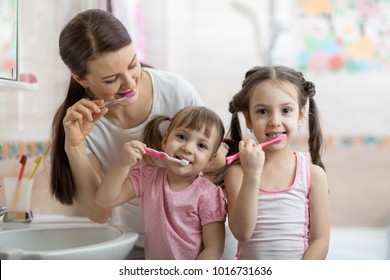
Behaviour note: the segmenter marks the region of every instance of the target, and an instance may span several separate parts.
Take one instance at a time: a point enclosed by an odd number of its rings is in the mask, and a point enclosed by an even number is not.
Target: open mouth
[[[129,98],[135,95],[137,93],[133,90],[130,90],[124,93],[119,93],[117,94],[123,97]]]
[[[179,160],[183,160],[188,162],[188,164],[192,164],[192,162],[185,158],[177,156],[174,157]]]
[[[270,132],[272,133],[268,133],[266,134],[267,138],[272,139],[276,138],[283,134],[286,134],[286,132]]]

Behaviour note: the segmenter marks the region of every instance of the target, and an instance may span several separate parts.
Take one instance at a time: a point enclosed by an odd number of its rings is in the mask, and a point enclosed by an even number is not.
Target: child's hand
[[[264,153],[261,146],[256,144],[254,140],[250,138],[240,141],[239,146],[240,160],[242,168],[244,172],[244,173],[251,172],[261,172],[264,165],[265,158],[265,154]]]
[[[146,153],[144,148],[147,146],[145,144],[141,142],[136,140],[131,140],[133,141],[126,142],[123,147],[121,157],[121,161],[123,165],[127,165],[131,167],[133,166],[142,159],[143,155]]]

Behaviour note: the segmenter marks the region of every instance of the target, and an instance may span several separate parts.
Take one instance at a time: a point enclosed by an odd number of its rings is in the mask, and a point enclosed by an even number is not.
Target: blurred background
[[[327,147],[324,156],[330,188],[332,236],[346,236],[344,242],[335,238],[333,245],[343,246],[352,240],[350,231],[360,238],[356,243],[370,244],[376,248],[373,252],[360,258],[385,258],[387,242],[386,238],[390,215],[390,75],[390,17],[390,0],[368,0],[212,0],[110,0],[1,0],[0,11],[0,68],[12,67],[4,61],[8,51],[1,34],[7,34],[5,23],[11,16],[4,11],[15,3],[19,3],[18,51],[17,56],[18,75],[15,79],[7,77],[0,79],[0,182],[4,176],[18,175],[20,155],[25,154],[32,158],[45,151],[51,132],[51,122],[57,108],[65,96],[70,76],[58,53],[58,36],[64,25],[77,13],[89,8],[111,9],[129,30],[142,61],[158,68],[180,74],[194,85],[207,106],[218,112],[228,126],[230,118],[227,108],[229,100],[240,88],[245,72],[256,65],[282,64],[299,70],[317,86],[316,99],[320,110]],[[37,213],[80,214],[77,208],[60,205],[50,197],[48,182],[49,167],[47,161],[39,169],[34,184],[32,210]],[[348,253],[331,251],[330,256],[336,258],[357,258],[356,252],[349,250]],[[303,132],[296,144],[297,149],[305,149]],[[0,193],[0,204],[5,204],[2,187]],[[32,168],[34,160],[29,160],[28,168]]]

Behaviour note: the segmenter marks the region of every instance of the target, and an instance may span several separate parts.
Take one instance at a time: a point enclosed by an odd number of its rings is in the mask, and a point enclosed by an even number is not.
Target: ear
[[[168,136],[168,132],[166,131],[164,134],[162,141],[162,150],[165,151],[166,144]]]
[[[217,155],[217,153],[214,154],[210,157],[209,162],[213,161],[216,157]]]
[[[83,87],[85,88],[88,87],[84,84],[85,82],[85,81],[77,75],[73,73],[71,73],[71,77],[78,83]]]
[[[245,116],[246,125],[248,129],[252,129],[253,128],[250,117],[249,112],[245,111],[247,112],[243,112],[244,118]]]
[[[298,128],[300,128],[302,124],[303,120],[304,121],[306,113],[306,107],[304,108],[302,108],[299,115],[298,122]]]

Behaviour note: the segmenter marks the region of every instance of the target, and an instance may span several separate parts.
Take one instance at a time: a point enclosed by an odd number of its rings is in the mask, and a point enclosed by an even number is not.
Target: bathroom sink
[[[0,259],[90,259],[100,259],[104,260],[113,259],[124,259],[133,248],[138,238],[138,233],[131,230],[125,230],[117,226],[108,224],[97,224],[87,220],[71,219],[67,218],[51,221],[45,220],[38,222],[34,220],[30,225],[18,225],[14,223],[0,223]]]

